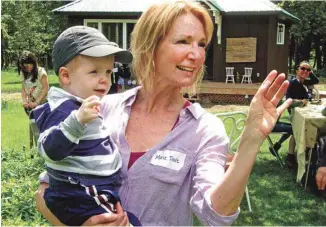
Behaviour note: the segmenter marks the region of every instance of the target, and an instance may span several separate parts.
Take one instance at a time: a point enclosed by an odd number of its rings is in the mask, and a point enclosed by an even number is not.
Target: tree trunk
[[[301,60],[300,54],[301,50],[300,52],[301,46],[301,40],[300,42],[297,38],[295,45],[295,64],[293,68],[293,72],[295,72]]]
[[[301,57],[300,62],[303,61],[308,61],[309,63],[310,57],[311,48],[312,40],[312,36],[310,35],[306,37],[305,37],[301,47]]]
[[[293,66],[293,61],[295,58],[295,50],[296,46],[295,39],[293,35],[292,34],[290,38],[289,49],[289,72],[292,72]]]
[[[317,66],[317,70],[322,68],[321,50],[320,48],[321,44],[321,39],[320,35],[316,35],[315,37],[314,35],[315,52],[315,57]]]
[[[322,67],[326,72],[326,41],[323,41],[322,51],[323,53],[323,67]]]

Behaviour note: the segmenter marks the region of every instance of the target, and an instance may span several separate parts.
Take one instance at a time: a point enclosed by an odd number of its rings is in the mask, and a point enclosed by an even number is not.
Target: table
[[[302,177],[305,172],[305,167],[306,159],[305,152],[306,148],[309,148],[311,153],[313,147],[315,146],[317,135],[318,130],[322,131],[326,131],[326,117],[321,114],[321,109],[324,105],[315,105],[309,104],[305,107],[297,107],[295,108],[291,119],[292,123],[293,135],[296,142],[297,157],[298,165],[297,178],[297,182],[301,182],[300,181]]]

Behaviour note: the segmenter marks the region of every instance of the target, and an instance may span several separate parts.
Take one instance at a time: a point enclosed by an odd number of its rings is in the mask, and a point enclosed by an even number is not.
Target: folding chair
[[[241,83],[246,83],[251,84],[252,82],[251,77],[253,68],[244,67],[246,68],[244,68],[245,72],[246,73],[242,76],[242,80]]]
[[[281,136],[285,135],[289,135],[288,136],[285,140],[289,137],[292,135],[287,131],[285,131],[283,130],[284,126],[292,127],[290,123],[281,122],[277,122],[274,128],[271,133],[272,134],[280,134]],[[269,144],[269,148],[271,152],[277,159],[281,167],[283,168],[283,164],[281,159],[278,153],[274,148],[274,144],[269,134],[267,137],[267,140]]]
[[[244,112],[236,111],[238,112],[233,112],[219,113],[214,116],[216,116],[222,120],[226,128],[228,133],[229,141],[228,153],[232,155],[232,158],[238,147],[238,144],[240,140],[242,132],[244,128],[246,119],[247,119],[247,114]],[[248,207],[250,212],[252,212],[251,204],[249,194],[248,187],[246,186],[245,192],[247,200]]]
[[[234,73],[233,75],[234,69],[234,67],[226,67],[226,79],[225,83],[228,83],[230,81],[233,83],[235,83],[234,78]]]

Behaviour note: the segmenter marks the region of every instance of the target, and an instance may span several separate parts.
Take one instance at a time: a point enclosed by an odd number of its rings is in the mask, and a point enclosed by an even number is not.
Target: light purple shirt
[[[194,213],[203,225],[230,225],[239,216],[240,208],[233,216],[221,216],[211,208],[209,189],[213,186],[220,183],[224,174],[224,169],[228,144],[228,139],[222,122],[213,115],[207,112],[198,104],[191,105],[181,111],[178,123],[170,133],[158,144],[150,149],[133,164],[129,170],[127,168],[130,157],[130,149],[125,136],[126,127],[129,119],[131,108],[140,87],[118,94],[106,96],[103,100],[105,109],[100,110],[108,121],[106,125],[110,128],[112,139],[117,145],[122,157],[122,176],[123,180],[120,195],[123,208],[136,215],[144,226],[149,225],[153,226],[172,225],[192,226]]]

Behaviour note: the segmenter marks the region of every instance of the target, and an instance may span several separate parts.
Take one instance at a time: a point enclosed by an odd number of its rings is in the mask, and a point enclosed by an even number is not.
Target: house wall
[[[222,42],[219,46],[216,41],[213,45],[214,51],[213,73],[214,73],[212,78],[214,81],[223,82],[225,81],[225,67],[235,67],[234,75],[236,75],[238,71],[240,75],[244,75],[244,67],[253,67],[252,78],[253,83],[258,83],[263,81],[267,74],[272,69],[278,69],[278,71],[287,72],[288,46],[289,39],[287,31],[284,45],[276,45],[276,33],[277,21],[275,16],[238,16],[234,15],[230,16],[223,15],[222,20]],[[256,62],[232,63],[226,63],[226,38],[243,38],[246,37],[253,37],[257,38],[257,43]],[[259,77],[257,77],[257,73],[259,73]]]
[[[244,67],[253,67],[252,78],[253,83],[258,83],[263,81],[267,74],[273,69],[275,69],[279,72],[283,72],[287,73],[288,69],[288,61],[289,33],[289,25],[286,24],[285,37],[285,41],[284,45],[276,45],[276,39],[277,25],[278,19],[274,16],[229,16],[223,15],[222,20],[222,40],[221,44],[217,44],[217,38],[216,33],[217,29],[217,25],[215,24],[212,40],[208,49],[205,62],[206,68],[205,80],[210,80],[220,82],[225,82],[225,67],[235,67],[234,75],[238,73],[243,76],[244,72]],[[238,63],[226,63],[226,38],[243,38],[246,37],[253,37],[257,38],[257,43],[256,62]],[[85,18],[90,19],[138,19],[140,15],[103,15],[99,16],[85,15],[68,15],[68,26],[82,25]],[[259,73],[259,77],[257,77],[257,73]]]
[[[289,31],[290,25],[289,25],[282,21],[278,21],[277,18],[271,16],[269,17],[268,32],[269,36],[268,43],[268,54],[266,72],[267,73],[274,69],[275,69],[279,72],[283,72],[287,74],[288,70],[288,66],[289,44],[290,38]],[[284,44],[282,45],[277,45],[276,43],[277,29],[276,29],[278,22],[286,24],[285,25],[285,31]]]

